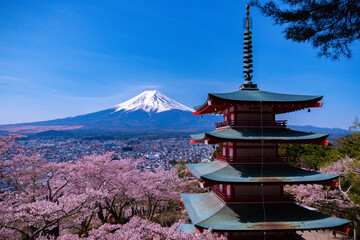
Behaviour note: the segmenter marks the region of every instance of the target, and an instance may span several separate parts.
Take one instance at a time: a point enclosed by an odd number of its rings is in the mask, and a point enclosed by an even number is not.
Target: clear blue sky
[[[0,124],[46,120],[88,113],[111,107],[146,90],[157,89],[166,95],[188,106],[202,104],[205,100],[208,92],[228,92],[237,90],[242,81],[242,57],[243,19],[245,12],[245,2],[240,0],[214,1],[137,0],[125,1],[10,1],[0,1]],[[353,59],[334,61],[317,57],[317,51],[308,44],[298,44],[285,39],[281,27],[273,25],[270,19],[262,16],[256,8],[250,8],[253,20],[254,80],[262,90],[298,94],[324,94],[324,107],[308,113],[303,111],[279,117],[279,119],[289,119],[289,124],[347,128],[353,121],[356,115],[360,116],[360,48],[358,43],[353,46]]]

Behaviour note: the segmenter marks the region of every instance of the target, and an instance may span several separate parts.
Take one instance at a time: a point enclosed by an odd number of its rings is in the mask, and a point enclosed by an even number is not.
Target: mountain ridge
[[[123,135],[170,134],[181,134],[186,135],[203,131],[210,131],[215,130],[214,123],[223,121],[222,117],[212,115],[196,116],[192,115],[194,110],[166,96],[157,90],[145,91],[138,95],[113,107],[103,110],[91,113],[69,117],[45,121],[15,124],[0,125],[0,135],[6,135],[12,133],[28,135],[30,134],[47,135],[59,135],[60,133],[51,131],[65,131],[75,135]],[[351,134],[349,130],[334,128],[324,128],[312,126],[303,126],[289,125],[293,130],[322,133],[329,133],[331,139]],[[46,132],[43,134],[37,134],[42,132]]]
[[[115,112],[122,110],[130,111],[143,110],[148,113],[153,112],[159,113],[162,112],[176,109],[186,111],[193,112],[194,110],[174,100],[169,98],[157,90],[149,90],[142,93],[124,102],[119,104],[114,107]]]
[[[45,121],[5,125],[0,126],[0,132],[24,134],[35,134],[43,131],[56,130],[58,131],[63,130],[72,131],[79,134],[88,134],[101,132],[108,133],[128,133],[145,134],[149,132],[167,132],[171,133],[176,132],[192,133],[201,130],[210,130],[214,128],[214,122],[218,122],[222,119],[217,116],[205,116],[202,118],[192,115],[194,110],[168,97],[156,90],[150,90],[142,93],[126,101],[107,109],[87,114]]]

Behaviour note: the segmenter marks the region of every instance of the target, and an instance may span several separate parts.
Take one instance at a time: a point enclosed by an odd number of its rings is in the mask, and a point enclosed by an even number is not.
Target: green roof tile
[[[337,178],[338,175],[329,174],[310,171],[297,168],[290,166],[287,164],[263,164],[263,176],[261,176],[261,165],[257,164],[251,165],[231,165],[215,161],[206,163],[190,164],[186,165],[187,168],[196,178],[218,182],[229,183],[258,183],[262,182],[275,183],[292,183],[296,184],[303,183],[311,183],[327,181]]]
[[[244,90],[246,89],[228,93],[209,93],[207,101],[204,104],[194,107],[195,110],[199,110],[206,105],[208,100],[213,97],[218,98],[223,100],[227,100],[243,102],[253,102],[274,103],[287,103],[312,102],[316,101],[316,102],[321,100],[323,96],[317,95],[302,95],[286,94],[276,93],[258,90]]]
[[[180,225],[177,229],[177,230],[185,232],[196,232],[197,230],[197,228],[192,224],[184,224]]]
[[[328,216],[321,213],[311,211],[294,203],[265,203],[265,212],[262,203],[251,203],[231,204],[227,205],[218,198],[213,192],[208,193],[194,194],[181,194],[181,197],[193,224],[202,228],[211,228],[216,231],[247,231],[282,230],[308,230],[332,228],[344,225],[351,222],[347,220]],[[265,220],[264,211],[266,214],[266,222]]]
[[[195,134],[191,135],[191,138],[196,141],[202,141],[209,137],[213,137],[226,140],[245,141],[251,142],[252,141],[262,141],[260,140],[269,141],[274,141],[278,142],[285,141],[306,141],[326,139],[328,134],[311,133],[296,131],[286,128],[264,128],[238,127],[231,127],[229,128],[205,133]]]

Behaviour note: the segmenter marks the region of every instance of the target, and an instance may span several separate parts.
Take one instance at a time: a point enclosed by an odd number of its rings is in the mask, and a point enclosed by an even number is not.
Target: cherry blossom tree
[[[184,189],[186,185],[184,179],[180,179],[177,174],[177,171],[174,169],[169,171],[159,170],[156,173],[152,172],[139,172],[137,180],[137,198],[145,203],[147,211],[146,218],[151,221],[153,219],[156,209],[163,206],[168,203],[169,200],[180,200],[180,192]]]
[[[13,156],[17,155],[22,149],[20,145],[16,140],[23,137],[24,136],[17,135],[11,134],[13,135],[5,136],[0,136],[0,176],[1,184],[4,180],[5,182],[4,175],[8,170],[7,168],[8,160]]]
[[[13,190],[8,190],[0,193],[0,240],[5,239],[125,239],[200,239],[214,238],[209,230],[202,233],[186,233],[178,231],[177,228],[181,222],[170,227],[164,227],[151,221],[156,214],[156,210],[167,205],[170,200],[179,200],[179,193],[189,184],[185,178],[180,178],[176,170],[151,172],[141,171],[136,168],[137,162],[131,159],[113,160],[112,153],[85,157],[73,163],[68,162],[64,163],[48,162],[36,154],[28,156],[16,142],[17,136],[0,137],[0,153],[2,157],[1,166],[1,182],[6,182],[12,186]],[[131,210],[140,207],[145,209],[147,214],[140,214]]]
[[[87,235],[91,223],[95,218],[103,224],[108,223],[125,223],[127,220],[124,215],[126,209],[135,202],[134,192],[137,187],[136,183],[138,172],[135,167],[136,162],[129,159],[117,160],[113,160],[112,153],[108,153],[100,155],[94,155],[85,157],[79,160],[71,166],[71,172],[73,173],[70,178],[70,183],[67,190],[73,194],[79,194],[87,192],[92,194],[93,202],[83,209],[83,213],[79,215],[78,220],[81,226],[79,233]]]
[[[347,157],[331,164],[330,164],[320,169],[320,172],[335,174],[340,175],[337,188],[319,185],[301,185],[286,188],[296,194],[295,195],[297,200],[306,205],[313,206],[330,213],[338,215],[343,215],[345,214],[353,220],[355,231],[360,224],[360,162],[354,159]]]
[[[10,134],[9,136],[0,136],[0,156],[4,156],[2,155],[7,151],[11,150],[15,150],[20,146],[16,140],[25,137],[21,135]]]
[[[192,233],[188,233],[177,230],[180,225],[184,223],[183,221],[177,223],[170,227],[162,227],[160,224],[154,223],[136,216],[135,215],[128,223],[124,224],[103,224],[100,228],[94,229],[89,232],[89,236],[84,239],[99,240],[103,240],[122,239],[126,240],[151,239],[166,239],[201,240],[212,239],[223,240],[227,239],[225,237],[216,235],[211,233],[211,229],[200,232]],[[61,240],[79,240],[85,238],[74,238],[74,235],[65,235],[58,238]]]
[[[68,179],[70,163],[49,163],[38,156],[25,156],[22,152],[11,159],[2,162],[2,166],[7,171],[3,171],[2,180],[4,179],[13,186],[16,190],[2,192],[0,196],[2,200],[0,203],[0,227],[15,230],[24,237],[28,239],[34,239],[38,236],[51,234],[56,236],[59,235],[59,225],[62,220],[77,213],[82,207],[88,199],[86,193],[78,194],[65,193],[66,186],[69,184]]]

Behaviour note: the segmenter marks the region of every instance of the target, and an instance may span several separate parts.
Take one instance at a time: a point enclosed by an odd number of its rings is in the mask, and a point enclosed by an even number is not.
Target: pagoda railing
[[[264,162],[268,162],[275,161],[273,162],[285,161],[287,160],[286,157],[278,156],[279,157],[269,156],[262,156],[264,157],[258,156],[235,156],[237,157],[223,156],[223,155],[218,153],[214,153],[213,155],[215,159],[226,162],[248,162],[259,161],[263,160]]]
[[[227,199],[226,194],[221,191],[216,187],[212,187],[211,190],[219,197],[223,200],[226,201]]]
[[[295,200],[294,196],[287,194],[282,195],[284,196],[278,195],[264,195],[264,201],[268,202],[275,201],[295,201]],[[261,202],[263,199],[261,195],[257,196],[251,196],[247,195],[245,196],[236,196],[236,197],[231,199],[225,200],[223,201],[231,201],[248,202]]]
[[[216,187],[212,187],[211,190],[220,198],[224,201],[231,202],[261,202],[262,200],[263,199],[261,195],[251,196],[249,195],[229,197],[224,193],[221,191]],[[295,197],[293,195],[287,194],[283,194],[285,195],[264,195],[264,199],[266,202],[277,201],[295,201]]]
[[[220,123],[215,123],[215,127],[218,128],[232,126],[276,126],[285,127],[287,124],[287,120],[278,120],[274,121],[268,120],[263,121],[255,120],[240,121],[236,121],[230,120],[231,121],[218,122]]]

